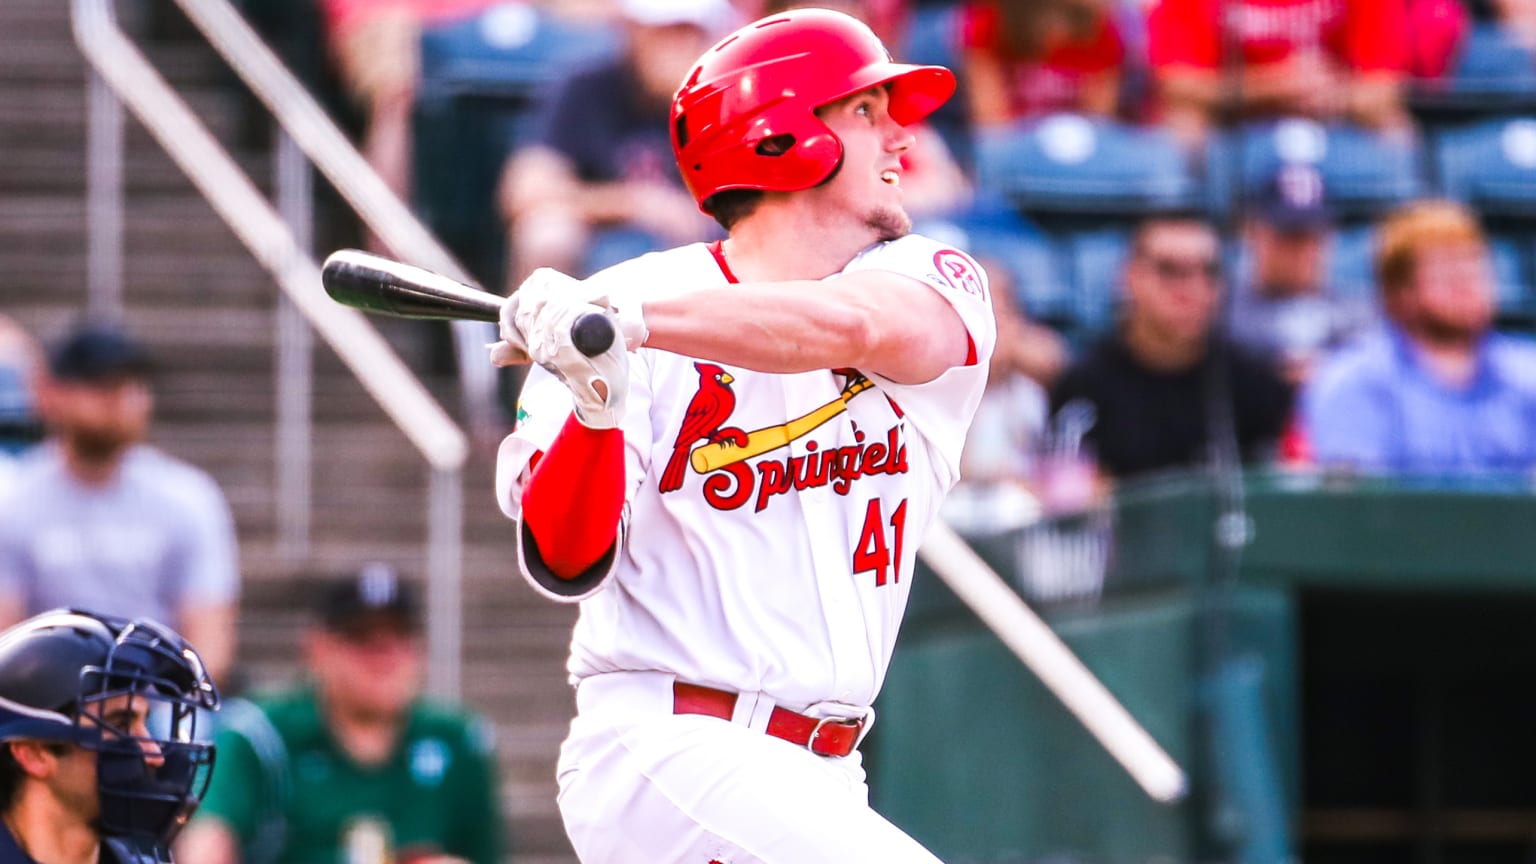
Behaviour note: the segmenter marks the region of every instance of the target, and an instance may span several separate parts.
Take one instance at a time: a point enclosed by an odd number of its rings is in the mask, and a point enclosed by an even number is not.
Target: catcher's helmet
[[[874,86],[890,84],[890,116],[903,126],[926,117],[954,94],[955,77],[946,67],[897,64],[869,26],[850,16],[826,9],[804,8],[771,15],[739,29],[704,53],[674,97],[671,112],[672,141],[681,174],[700,206],[708,212],[710,196],[729,189],[792,191],[813,187],[831,175],[842,159],[842,143],[815,114],[815,109]]]
[[[195,739],[197,709],[217,710],[218,694],[196,651],[175,632],[152,621],[114,618],[80,610],[62,609],[36,615],[0,634],[0,742],[23,739],[71,742],[96,753],[100,808],[99,829],[104,836],[165,847],[200,803],[212,770],[213,746]],[[149,738],[112,724],[102,709],[107,699],[144,700]],[[146,753],[156,752],[160,759],[146,760]]]

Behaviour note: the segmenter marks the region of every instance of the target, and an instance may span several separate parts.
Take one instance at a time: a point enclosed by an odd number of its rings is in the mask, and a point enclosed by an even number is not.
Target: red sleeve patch
[[[934,254],[934,265],[940,275],[951,287],[982,299],[986,299],[986,292],[979,268],[970,258],[957,250],[944,249]]]

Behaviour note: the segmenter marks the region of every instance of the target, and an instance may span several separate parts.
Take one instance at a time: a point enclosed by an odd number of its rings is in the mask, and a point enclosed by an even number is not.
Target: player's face
[[[1169,340],[1187,344],[1203,340],[1212,323],[1220,301],[1219,260],[1219,242],[1210,227],[1196,222],[1170,222],[1153,227],[1145,232],[1126,269],[1126,286],[1130,303],[1129,313],[1137,324]]]
[[[820,108],[817,114],[843,144],[843,161],[833,180],[812,191],[819,193],[818,210],[831,214],[842,212],[854,218],[860,226],[872,232],[877,240],[897,239],[910,231],[911,221],[904,208],[901,187],[903,170],[902,157],[915,143],[914,134],[891,118],[889,111],[889,95],[883,87],[875,87]]]
[[[93,459],[109,458],[125,447],[145,438],[154,402],[147,383],[137,378],[125,377],[99,382],[55,382],[45,388],[41,405],[47,421],[80,452]]]
[[[1494,281],[1488,257],[1480,246],[1469,244],[1452,246],[1431,246],[1420,250],[1415,270],[1414,283],[1410,290],[1409,303],[1411,308],[1409,326],[1434,339],[1452,341],[1475,340],[1491,326],[1494,315]]]
[[[164,764],[164,756],[159,746],[152,739],[149,718],[149,703],[142,697],[125,694],[85,703],[80,722],[84,726],[96,726],[98,717],[104,725],[103,738],[109,740],[126,736],[137,739],[147,767],[152,771]],[[100,810],[98,786],[97,753],[77,745],[67,745],[56,753],[55,769],[46,781],[53,795],[84,823],[95,822]]]

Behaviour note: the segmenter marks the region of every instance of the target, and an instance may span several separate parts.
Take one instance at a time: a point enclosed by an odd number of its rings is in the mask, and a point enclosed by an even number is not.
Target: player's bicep
[[[934,380],[950,368],[964,364],[969,354],[970,339],[964,323],[952,305],[934,289],[915,278],[891,271],[863,270],[836,277],[842,288],[879,299],[872,313],[874,330],[868,346],[868,354],[859,365],[863,369],[894,381],[913,384]]]

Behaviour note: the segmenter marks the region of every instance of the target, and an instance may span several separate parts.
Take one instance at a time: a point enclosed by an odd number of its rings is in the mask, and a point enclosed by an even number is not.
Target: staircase
[[[160,365],[153,443],[212,472],[230,500],[239,533],[245,590],[240,619],[241,669],[256,686],[288,680],[298,671],[297,639],[306,619],[302,598],[306,577],[343,571],[369,560],[386,560],[415,576],[424,574],[427,465],[323,343],[316,352],[312,549],[304,560],[289,560],[276,544],[274,510],[274,312],[279,290],[158,146],[130,118],[126,138],[125,308],[128,326],[149,345]],[[0,5],[0,309],[45,340],[55,338],[86,308],[85,116],[86,68],[70,36],[67,4],[57,0],[5,0]],[[573,864],[554,804],[555,755],[573,707],[562,666],[575,611],[536,596],[515,573],[511,527],[498,513],[491,496],[492,459],[478,452],[465,470],[464,702],[498,724],[507,827],[517,864]],[[152,60],[261,187],[268,188],[271,160],[266,148],[243,144],[241,107],[221,60],[197,38],[157,27],[155,39],[137,38]],[[413,322],[379,322],[412,368],[427,369],[424,327]],[[125,1],[118,5],[130,32],[146,31],[143,9]],[[454,382],[428,379],[428,385],[451,410],[456,410]]]

